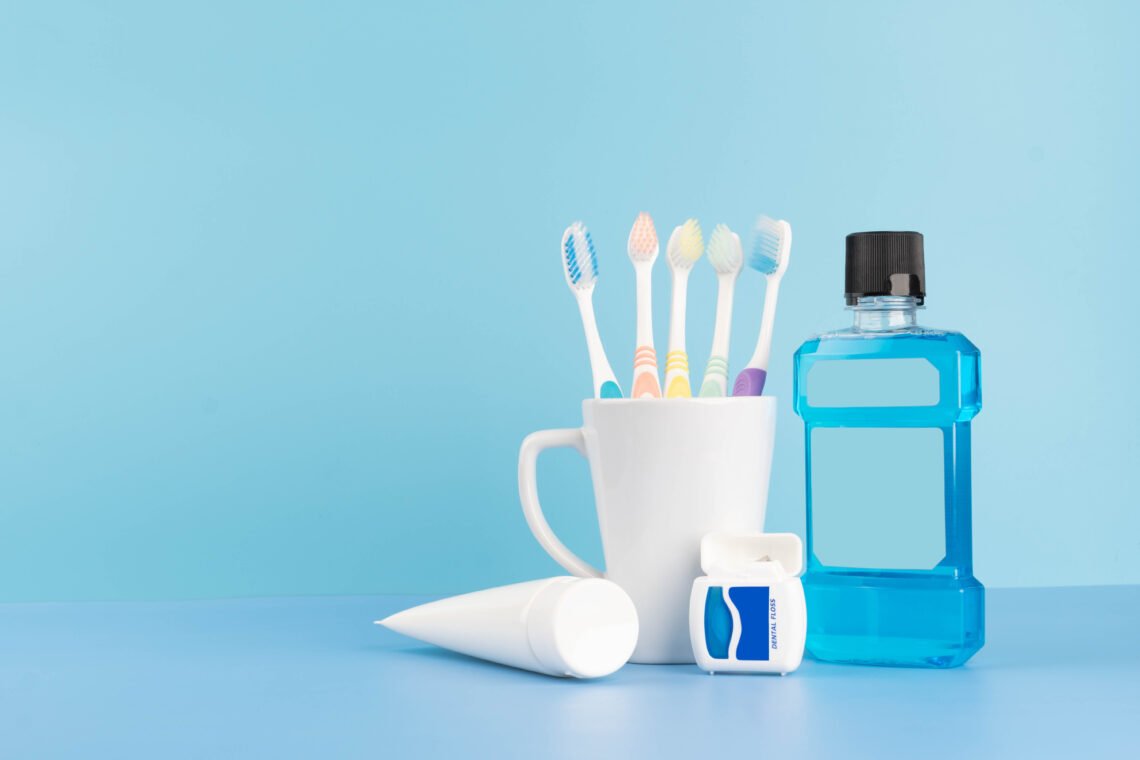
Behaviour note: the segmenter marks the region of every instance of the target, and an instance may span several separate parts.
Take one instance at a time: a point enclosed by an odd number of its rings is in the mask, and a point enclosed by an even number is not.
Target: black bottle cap
[[[915,296],[921,306],[925,300],[924,250],[922,233],[910,231],[875,231],[849,234],[846,238],[846,264],[845,291],[847,305],[855,305],[860,296]]]

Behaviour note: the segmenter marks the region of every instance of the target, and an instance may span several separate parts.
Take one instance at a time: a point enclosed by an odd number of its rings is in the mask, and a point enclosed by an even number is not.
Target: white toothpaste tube
[[[618,585],[604,579],[563,576],[488,589],[432,602],[400,612],[376,622],[402,634],[481,659],[549,675],[588,678],[606,676],[628,662],[638,639],[637,611],[628,595]]]

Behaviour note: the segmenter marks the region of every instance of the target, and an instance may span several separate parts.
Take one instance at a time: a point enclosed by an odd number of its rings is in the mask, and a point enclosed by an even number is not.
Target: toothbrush
[[[774,318],[779,285],[788,265],[792,233],[790,225],[786,221],[773,219],[760,214],[755,225],[755,236],[749,265],[767,276],[767,282],[760,334],[755,352],[745,369],[738,374],[733,389],[733,396],[758,396],[762,394],[765,382],[771,346]]]
[[[712,347],[699,395],[703,397],[725,397],[728,378],[728,363],[732,308],[735,283],[743,265],[743,254],[740,238],[724,224],[719,224],[712,233],[707,248],[707,257],[717,272],[718,288],[717,306]]]
[[[685,349],[685,324],[687,281],[693,265],[701,256],[704,246],[699,223],[694,219],[689,219],[682,225],[675,228],[667,244],[667,256],[669,267],[673,275],[671,322],[665,369],[665,394],[667,398],[691,398],[687,355]]]
[[[594,387],[594,398],[622,398],[622,393],[606,357],[597,328],[592,303],[592,296],[598,273],[596,253],[588,231],[581,222],[574,222],[564,233],[562,240],[562,259],[567,282],[577,301],[586,337]]]
[[[648,213],[642,212],[635,221],[628,240],[628,254],[634,266],[636,278],[636,345],[631,398],[661,398],[661,393],[653,336],[652,315],[652,269],[659,253],[659,245],[653,221]]]

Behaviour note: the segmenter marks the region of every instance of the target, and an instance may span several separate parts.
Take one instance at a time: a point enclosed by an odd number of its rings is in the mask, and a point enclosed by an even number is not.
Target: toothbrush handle
[[[747,367],[739,373],[735,381],[733,392],[732,396],[761,396],[766,380],[766,371],[761,369],[751,367]]]
[[[764,387],[770,354],[775,312],[778,294],[779,280],[771,280],[767,283],[762,319],[761,330],[756,349],[746,368],[737,377],[733,392],[733,396],[761,396]]]
[[[762,314],[761,329],[755,351],[747,366],[766,370],[769,362],[774,325],[774,320],[780,283],[778,279],[770,279],[766,287],[765,298]]]
[[[703,397],[722,397],[726,395],[726,390],[728,374],[728,361],[726,357],[714,355],[709,358],[699,395]]]
[[[637,346],[634,359],[633,386],[630,398],[660,398],[661,394],[656,353],[653,345],[651,272],[652,262],[635,264],[636,280],[636,316]]]
[[[669,350],[666,355],[665,372],[665,394],[667,398],[691,398],[688,360],[685,348],[685,326],[687,283],[688,271],[674,272],[669,343]]]
[[[687,353],[683,351],[670,351],[666,356],[666,362],[665,381],[667,398],[691,398]]]
[[[735,273],[718,276],[718,298],[712,350],[706,369],[700,392],[700,397],[722,397],[726,395],[728,379],[728,358],[730,341],[731,321],[735,281]]]
[[[643,345],[638,347],[635,353],[633,386],[631,398],[661,398],[661,390],[658,378],[658,370],[655,350],[650,346]]]
[[[593,380],[595,398],[622,398],[622,393],[606,357],[598,331],[592,305],[592,300],[588,294],[577,299],[585,333]]]

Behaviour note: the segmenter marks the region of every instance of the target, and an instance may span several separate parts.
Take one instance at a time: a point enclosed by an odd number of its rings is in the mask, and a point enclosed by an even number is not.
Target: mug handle
[[[575,449],[583,457],[587,457],[584,434],[581,429],[553,429],[532,433],[525,438],[520,449],[518,474],[520,498],[524,515],[528,525],[538,542],[558,564],[575,576],[586,578],[602,578],[603,573],[581,559],[573,553],[556,537],[544,516],[539,503],[536,478],[536,467],[538,454],[548,449],[563,447]]]

